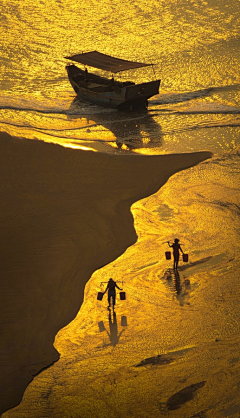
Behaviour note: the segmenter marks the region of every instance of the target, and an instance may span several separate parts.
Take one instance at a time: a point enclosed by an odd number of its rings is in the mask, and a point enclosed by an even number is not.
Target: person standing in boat
[[[112,77],[109,81],[108,85],[111,90],[113,90],[115,83],[114,77],[112,74]]]
[[[84,80],[87,82],[89,80],[89,76],[87,67],[86,66],[84,73]]]
[[[104,294],[108,291],[108,308],[110,308],[111,297],[112,299],[113,309],[114,309],[116,298],[116,289],[117,287],[120,291],[121,290],[123,289],[119,288],[115,281],[111,278],[109,280],[106,288]]]
[[[177,271],[179,259],[179,249],[183,255],[183,251],[179,243],[179,239],[176,238],[173,244],[170,244],[168,240],[168,242],[169,248],[170,246],[173,250],[174,265],[174,269],[176,269]]]

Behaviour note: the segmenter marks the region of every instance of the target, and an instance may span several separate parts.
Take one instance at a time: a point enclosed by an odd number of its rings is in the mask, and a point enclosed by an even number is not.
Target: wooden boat
[[[86,67],[84,71],[73,64],[67,65],[66,68],[71,85],[80,99],[99,105],[118,109],[119,110],[131,110],[146,109],[148,105],[148,99],[153,96],[159,93],[160,80],[158,80],[136,84],[130,80],[124,82],[115,80],[113,76],[109,79],[89,72],[87,66],[107,71],[113,74],[123,71],[153,65],[138,62],[134,62],[120,59],[103,54],[96,51],[86,53],[78,54],[65,58],[82,64]]]

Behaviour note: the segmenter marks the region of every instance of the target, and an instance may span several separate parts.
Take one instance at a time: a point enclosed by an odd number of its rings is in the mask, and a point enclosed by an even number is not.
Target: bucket
[[[121,319],[121,326],[127,326],[127,317],[126,316],[122,316]]]
[[[170,260],[171,258],[171,252],[169,251],[167,251],[165,252],[166,260]]]
[[[120,291],[120,300],[125,300],[126,298],[126,294],[123,290],[121,293]]]
[[[101,332],[105,331],[105,327],[103,321],[99,321],[101,322],[98,322],[99,330]]]
[[[188,262],[188,254],[184,254],[182,255],[183,259],[183,262]]]
[[[100,300],[100,302],[103,298],[104,293],[102,292],[98,292],[97,296],[97,300]]]

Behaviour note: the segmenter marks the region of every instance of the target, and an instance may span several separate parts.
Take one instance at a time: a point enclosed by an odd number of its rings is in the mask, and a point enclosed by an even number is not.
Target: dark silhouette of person
[[[113,77],[109,80],[108,85],[111,90],[113,90],[113,88],[115,84],[114,77],[112,76]]]
[[[88,70],[89,69],[85,68],[84,75],[84,81],[86,85],[87,86],[90,81],[89,72],[88,74]]]
[[[115,281],[111,278],[110,278],[108,282],[107,286],[104,292],[104,295],[108,290],[108,308],[110,308],[110,304],[111,300],[112,297],[112,301],[113,309],[114,309],[116,298],[116,289],[117,287],[120,291],[121,290],[123,289],[119,288]]]
[[[174,266],[174,270],[175,268],[177,271],[179,259],[179,249],[183,255],[183,251],[179,243],[179,239],[175,238],[177,239],[175,239],[173,244],[169,244],[169,241],[168,243],[169,247],[172,247],[173,249]]]

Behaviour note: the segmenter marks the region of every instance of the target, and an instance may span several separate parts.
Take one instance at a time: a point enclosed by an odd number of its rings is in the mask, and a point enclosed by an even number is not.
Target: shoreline
[[[109,263],[118,257],[137,240],[130,206],[138,200],[153,194],[176,172],[189,168],[211,157],[212,153],[207,151],[181,154],[173,154],[152,156],[136,155],[120,155],[104,154],[67,148],[34,140],[15,139],[7,134],[0,133],[1,159],[1,176],[5,181],[1,185],[2,206],[1,213],[2,238],[1,243],[2,266],[1,295],[2,316],[1,321],[3,325],[1,355],[2,370],[1,379],[0,414],[17,405],[21,400],[24,390],[33,378],[43,370],[58,360],[59,355],[53,346],[55,335],[75,317],[82,303],[85,285],[94,271]]]

